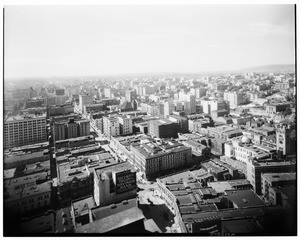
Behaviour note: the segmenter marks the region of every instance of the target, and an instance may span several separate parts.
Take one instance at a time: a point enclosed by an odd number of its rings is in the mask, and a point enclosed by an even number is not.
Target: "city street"
[[[139,208],[143,211],[144,214],[147,219],[151,219],[155,222],[162,232],[170,233],[179,232],[181,231],[178,225],[174,216],[168,208],[163,200],[159,196],[157,188],[157,183],[155,182],[152,183],[141,178],[141,172],[137,172],[138,186],[140,190],[138,193],[139,204]]]

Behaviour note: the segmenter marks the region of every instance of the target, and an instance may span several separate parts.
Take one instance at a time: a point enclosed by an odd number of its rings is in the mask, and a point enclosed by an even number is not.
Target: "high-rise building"
[[[286,161],[270,161],[270,159],[256,160],[252,159],[254,158],[250,158],[247,162],[247,179],[251,184],[253,186],[253,190],[258,194],[262,194],[262,174],[265,173],[280,173],[291,172],[295,172],[296,168],[296,164],[292,162]]]
[[[104,116],[103,119],[103,133],[108,137],[115,136],[119,136],[120,134],[119,118],[116,116],[111,115],[109,116]]]
[[[63,95],[59,95],[57,96],[50,96],[46,98],[46,105],[50,106],[53,105],[61,105],[65,104],[68,98],[67,96]]]
[[[109,88],[105,88],[104,90],[104,94],[105,98],[111,98],[112,97],[111,94],[111,89]]]
[[[167,138],[172,138],[170,137],[177,138],[178,136],[178,124],[167,119],[161,119],[157,120],[153,120],[149,122],[149,133],[152,137]]]
[[[46,124],[46,114],[41,115],[34,115],[18,116],[10,117],[4,121],[4,148],[8,148],[26,145],[47,141]]]
[[[79,107],[82,112],[84,111],[84,105],[91,104],[93,103],[93,99],[92,95],[79,95]]]
[[[65,89],[58,89],[55,91],[56,95],[57,96],[61,96],[65,95]]]
[[[130,163],[126,162],[122,162],[114,165],[103,168],[96,168],[94,171],[94,198],[97,206],[103,206],[111,204],[120,202],[126,199],[135,198],[137,193],[136,173],[133,167]]]
[[[133,102],[131,101],[135,100],[136,96],[135,91],[131,90],[129,90],[125,92],[125,100],[128,102]]]
[[[224,100],[229,101],[230,105],[231,110],[232,109],[236,108],[243,103],[243,94],[238,92],[224,92]]]
[[[178,101],[183,103],[185,114],[187,115],[191,114],[195,114],[196,112],[196,99],[195,95],[189,94],[187,94],[182,91],[180,93],[179,91]]]
[[[291,155],[296,154],[296,129],[293,127],[289,125],[280,125],[276,130],[276,148],[278,153],[282,156]]]
[[[129,116],[119,116],[118,118],[120,129],[120,135],[131,134],[133,131],[132,118]]]
[[[88,120],[76,120],[71,118],[67,121],[62,121],[54,122],[52,126],[53,136],[55,141],[61,140],[86,136],[90,135],[90,121]]]
[[[169,101],[165,101],[164,104],[164,116],[162,117],[166,118],[172,114],[175,110],[175,108],[174,104],[170,99]]]

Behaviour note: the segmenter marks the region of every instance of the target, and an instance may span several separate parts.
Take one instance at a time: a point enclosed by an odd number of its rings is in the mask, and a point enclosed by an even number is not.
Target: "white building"
[[[120,131],[119,120],[118,116],[114,116],[110,115],[111,116],[107,116],[103,117],[103,132],[107,137],[114,136],[118,136],[120,135]]]
[[[39,116],[35,115],[31,115],[19,116],[10,117],[4,121],[4,147],[7,148],[32,144],[47,141],[46,126],[46,115],[44,114]]]
[[[132,118],[129,116],[119,116],[118,118],[120,129],[120,135],[131,134],[133,131]]]
[[[230,105],[230,108],[234,108],[233,109],[237,107],[243,103],[243,95],[242,93],[234,92],[224,92],[224,100],[229,101]]]

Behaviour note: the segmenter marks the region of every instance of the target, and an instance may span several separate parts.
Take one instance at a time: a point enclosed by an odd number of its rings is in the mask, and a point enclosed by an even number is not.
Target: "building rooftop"
[[[263,176],[261,177],[264,177],[267,181],[272,182],[287,181],[291,181],[295,180],[296,182],[296,173],[265,173],[261,175]]]
[[[100,180],[106,177],[104,174],[110,172],[120,172],[128,170],[135,171],[133,166],[130,163],[126,162],[120,162],[122,163],[117,163],[106,167],[100,168],[95,168],[95,173]]]
[[[68,208],[63,208],[56,211],[55,225],[56,231],[54,232],[59,233],[70,232],[73,228],[73,223],[71,217],[70,211],[70,207],[66,207]]]
[[[227,199],[234,203],[237,208],[250,207],[266,206],[265,205],[265,203],[258,197],[256,193],[249,189],[250,190],[227,190],[225,191],[225,195]]]
[[[126,200],[119,204],[115,204],[105,207],[96,208],[92,209],[92,213],[95,220],[94,222],[81,226],[75,229],[75,233],[104,233],[109,232],[114,230],[144,219],[145,218],[141,210],[137,206],[136,199],[132,199],[130,200]]]
[[[50,159],[50,157],[49,150],[45,150],[47,149],[39,151],[31,152],[22,152],[24,151],[11,152],[5,155],[4,158],[4,163],[8,163],[24,161],[31,159],[39,158],[44,157]]]
[[[16,168],[14,168],[10,169],[4,170],[3,174],[4,176],[4,180],[9,179],[14,177],[16,172]]]
[[[46,114],[35,115],[33,114],[29,114],[27,115],[20,115],[8,117],[5,121],[5,123],[13,122],[18,121],[31,120],[42,119],[46,119]]]
[[[32,234],[37,233],[50,234],[54,234],[55,232],[55,212],[51,210],[49,210],[43,214],[30,218],[22,219],[20,225],[20,234]]]
[[[23,174],[31,174],[36,172],[45,171],[50,171],[50,160],[47,161],[39,162],[38,162],[30,164],[26,164],[26,166],[23,172],[25,173]]]
[[[157,143],[153,141],[149,141],[139,145],[135,145],[132,147],[136,149],[146,158],[150,158],[175,152],[179,152],[190,149],[190,147],[187,147],[180,143],[176,141],[164,141],[161,143]]]
[[[210,177],[212,177],[214,176],[206,171],[207,170],[201,169],[197,169],[199,170],[195,170],[191,171],[192,175],[193,173],[194,175],[198,180]]]
[[[59,164],[58,169],[58,175],[59,183],[64,184],[62,183],[69,182],[70,182],[76,179],[82,179],[86,178],[90,176],[90,172],[86,166],[77,166],[79,165],[75,162],[71,163],[67,162],[68,163],[63,163]]]
[[[50,181],[49,181],[38,184],[32,183],[32,184],[22,187],[16,190],[15,188],[14,192],[11,188],[12,191],[7,191],[4,195],[5,202],[9,202],[17,200],[26,198],[27,197],[39,194],[49,192],[50,194],[52,185]]]
[[[202,167],[206,169],[207,169],[208,172],[217,173],[221,173],[225,171],[228,171],[228,169],[223,166],[218,165],[212,161],[208,161],[210,162],[206,162],[202,163]]]
[[[189,171],[185,171],[183,172],[174,174],[164,177],[160,178],[160,181],[164,183],[166,185],[174,185],[174,187],[176,183],[191,182],[197,182],[197,179],[194,174]]]
[[[217,193],[223,193],[227,190],[232,190],[234,189],[228,181],[218,181],[216,182],[208,182],[207,185],[212,188],[216,190]]]
[[[191,140],[187,140],[182,143],[185,145],[186,145],[190,146],[194,148],[206,149],[207,147],[199,142],[197,141]]]
[[[79,199],[74,201],[73,200],[71,204],[74,210],[74,214],[76,218],[77,217],[83,214],[84,214],[88,213],[89,209],[96,207],[96,204],[94,200],[93,196],[90,196],[90,197]]]

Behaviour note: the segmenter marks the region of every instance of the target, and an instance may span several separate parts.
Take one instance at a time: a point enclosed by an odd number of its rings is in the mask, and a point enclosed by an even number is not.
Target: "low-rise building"
[[[279,199],[281,195],[280,191],[277,190],[283,187],[290,185],[295,185],[296,183],[296,173],[265,173],[261,175],[262,189],[261,187],[262,193],[262,195],[265,201],[272,204],[279,204],[281,203]]]
[[[75,233],[84,234],[88,233],[91,234],[118,234],[130,233],[128,234],[137,233],[146,233],[145,228],[144,221],[145,217],[142,211],[138,208],[136,199],[130,199],[122,202],[118,204],[113,204],[109,206],[94,208],[91,211],[90,223],[75,228]]]
[[[180,143],[175,141],[165,141],[156,143],[156,142],[148,140],[141,144],[131,146],[131,150],[133,154],[134,158],[135,166],[144,173],[147,178],[155,177],[165,173],[169,171],[173,171],[176,169],[186,167],[192,165],[192,155],[191,148],[187,147]]]

